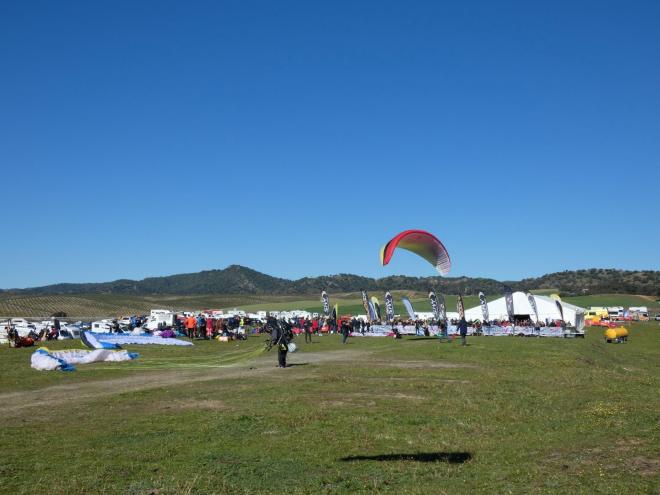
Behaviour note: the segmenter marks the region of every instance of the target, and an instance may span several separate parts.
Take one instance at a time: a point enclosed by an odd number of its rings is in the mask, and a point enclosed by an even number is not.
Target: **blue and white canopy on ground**
[[[545,296],[537,295],[533,295],[538,311],[540,321],[545,322],[546,319],[551,320],[560,320],[561,316],[555,300]],[[515,315],[522,317],[528,316],[532,321],[536,320],[534,311],[529,301],[526,293],[518,291],[513,293],[514,311]],[[585,309],[579,307],[569,303],[561,301],[564,315],[564,320],[568,325],[580,328],[583,326]],[[508,316],[505,298],[501,297],[488,303],[489,320],[508,320]],[[483,320],[483,315],[481,306],[476,306],[465,311],[465,316],[467,320]]]

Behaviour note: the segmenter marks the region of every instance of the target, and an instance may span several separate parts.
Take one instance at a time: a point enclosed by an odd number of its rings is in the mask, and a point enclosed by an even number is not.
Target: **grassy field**
[[[133,314],[148,314],[152,308],[161,308],[178,310],[223,309],[241,308],[247,311],[268,310],[288,310],[299,309],[318,313],[321,309],[320,299],[313,296],[239,295],[220,295],[178,296],[174,295],[134,296],[102,294],[91,295],[23,296],[0,294],[0,317],[47,317],[56,312],[62,311],[73,318],[95,319],[109,317],[116,317]],[[647,306],[652,313],[660,313],[660,305],[653,297],[621,294],[607,294],[563,298],[564,300],[583,307],[594,306]],[[339,303],[340,314],[364,314],[360,294],[356,293],[348,294],[331,294],[331,304]],[[400,300],[403,295],[409,297],[417,311],[432,311],[426,294],[406,291],[393,291],[396,312],[400,314],[405,312]],[[478,303],[477,296],[464,296],[465,308],[475,307]],[[447,295],[446,299],[448,311],[456,311],[456,296]],[[380,300],[383,305],[383,294],[375,294]],[[488,297],[493,300],[501,295]],[[539,291],[545,293],[554,291]]]
[[[0,432],[0,492],[15,494],[120,493],[124,494],[381,493],[404,494],[511,493],[624,494],[656,493],[660,481],[659,396],[660,328],[656,323],[632,324],[628,344],[605,344],[600,330],[589,330],[586,339],[470,338],[468,347],[426,339],[353,338],[343,347],[335,336],[316,337],[312,345],[299,341],[300,351],[290,356],[291,368],[276,370],[274,354],[261,352],[262,338],[236,343],[196,342],[194,348],[130,347],[142,355],[134,362],[80,366],[76,373],[40,372],[29,369],[30,349],[0,348],[0,415],[4,422]],[[80,344],[59,342],[52,347],[60,348]]]

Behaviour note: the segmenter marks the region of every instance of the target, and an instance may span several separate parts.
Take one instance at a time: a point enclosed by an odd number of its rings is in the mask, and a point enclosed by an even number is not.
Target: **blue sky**
[[[443,239],[454,261],[451,274],[513,279],[576,268],[660,269],[659,193],[660,177],[660,2],[384,2],[50,2],[14,1],[0,4],[0,166],[2,173],[2,241],[0,245],[0,287],[25,287],[65,281],[99,281],[181,273],[240,264],[287,278],[333,273],[433,275],[432,267],[410,253],[398,253],[388,267],[379,267],[378,248],[400,230],[421,227]]]

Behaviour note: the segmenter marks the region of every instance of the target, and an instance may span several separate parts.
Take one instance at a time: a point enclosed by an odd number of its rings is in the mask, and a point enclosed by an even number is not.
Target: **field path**
[[[244,377],[247,378],[274,372],[274,356],[263,356],[254,361],[201,370],[144,370],[136,369],[134,375],[117,378],[88,381],[75,384],[57,385],[35,390],[13,392],[0,394],[0,417],[15,417],[24,414],[26,409],[50,407],[75,402],[84,402],[119,394],[213,380],[224,380]],[[289,361],[292,366],[286,370],[278,370],[278,372],[296,375],[297,365],[312,364],[334,361],[351,361],[363,358],[372,352],[355,350],[339,350],[324,352],[307,352],[291,355]]]

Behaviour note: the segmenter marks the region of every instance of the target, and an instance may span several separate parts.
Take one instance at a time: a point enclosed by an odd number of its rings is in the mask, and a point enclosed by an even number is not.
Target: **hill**
[[[514,290],[541,290],[556,291],[564,295],[585,295],[603,293],[618,293],[660,296],[660,271],[629,271],[609,269],[595,269],[560,272],[518,281],[501,281],[485,278],[455,277],[423,277],[391,276],[378,279],[349,274],[302,278],[297,280],[278,278],[238,265],[232,265],[224,269],[203,271],[195,273],[146,278],[140,281],[124,279],[102,283],[66,283],[26,289],[10,289],[1,292],[14,295],[66,295],[89,294],[140,295],[186,295],[217,294],[248,295],[271,294],[283,295],[304,294],[316,294],[323,289],[335,292],[354,292],[363,289],[375,291],[398,290],[426,291],[432,287],[441,293],[473,295],[481,291],[490,294],[500,294],[507,285]]]

